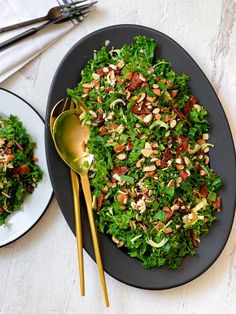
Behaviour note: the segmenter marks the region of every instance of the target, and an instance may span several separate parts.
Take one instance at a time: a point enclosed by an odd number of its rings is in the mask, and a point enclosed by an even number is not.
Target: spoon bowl
[[[86,148],[86,143],[89,137],[89,130],[87,126],[84,126],[79,118],[81,111],[78,109],[63,111],[57,118],[54,125],[53,131],[53,135],[56,148],[60,155],[63,160],[75,171],[80,174],[87,173],[90,166],[93,160],[93,155],[89,154]]]

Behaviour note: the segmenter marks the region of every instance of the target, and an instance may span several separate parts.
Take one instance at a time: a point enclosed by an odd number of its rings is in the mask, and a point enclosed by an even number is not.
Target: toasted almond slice
[[[152,171],[156,170],[156,166],[154,165],[155,164],[151,165],[144,167],[143,171],[145,172]]]

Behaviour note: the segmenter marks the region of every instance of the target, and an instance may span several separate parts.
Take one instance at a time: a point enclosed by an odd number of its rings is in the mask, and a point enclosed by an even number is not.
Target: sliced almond
[[[170,128],[174,128],[176,126],[177,122],[174,118],[170,123]]]
[[[117,155],[117,159],[122,160],[126,159],[128,157],[127,154],[123,153],[121,153]]]
[[[86,83],[82,85],[83,88],[92,89],[94,86],[94,84],[92,83]]]
[[[156,166],[154,165],[151,165],[144,167],[143,171],[145,172],[152,171],[156,170]]]
[[[146,95],[145,93],[141,93],[139,96],[139,97],[137,101],[137,103],[140,103],[145,99]]]
[[[154,93],[158,96],[162,95],[161,94],[161,90],[158,88],[152,90],[153,92]]]
[[[178,170],[183,170],[184,169],[184,165],[177,164],[176,167]]]
[[[145,158],[141,158],[141,159],[137,161],[136,166],[138,168],[140,168],[142,163],[145,161]]]

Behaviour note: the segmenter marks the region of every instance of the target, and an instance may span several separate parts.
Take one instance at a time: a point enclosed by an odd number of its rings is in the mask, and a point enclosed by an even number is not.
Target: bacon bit
[[[191,230],[190,233],[190,238],[192,242],[195,247],[198,247],[199,243],[199,241],[197,239],[195,234],[193,230]]]
[[[98,205],[97,203],[98,209],[101,209],[102,206],[105,198],[103,193],[101,192],[98,198]]]
[[[4,150],[4,152],[6,155],[10,155],[11,153],[11,149],[7,148]]]
[[[122,152],[125,148],[125,145],[118,145],[114,147],[114,151],[117,153],[118,153]]]
[[[141,80],[139,75],[138,73],[134,73],[131,79],[130,83],[127,87],[128,91],[130,91],[131,92],[135,90],[142,84],[143,80]]]
[[[222,201],[220,196],[217,196],[215,201],[212,202],[212,204],[216,209],[218,212],[222,209],[221,208]]]
[[[187,179],[189,175],[188,174],[185,170],[181,170],[179,175],[182,179],[182,182],[186,181],[186,179]]]
[[[180,118],[181,119],[185,121],[190,127],[191,125],[191,123],[190,122],[182,112],[174,106],[174,102],[172,102],[172,107],[174,111]]]
[[[183,136],[179,136],[177,139],[177,143],[176,154],[177,157],[181,156],[182,151],[183,152],[186,152],[188,148],[189,143],[188,142],[188,138]]]
[[[129,80],[131,80],[133,75],[131,72],[129,72],[125,74],[125,78]]]
[[[165,219],[163,220],[165,221],[169,220],[173,215],[173,211],[168,207],[166,205],[163,209],[163,210],[166,214],[167,215]]]
[[[209,193],[205,185],[202,185],[199,190],[200,195],[206,198],[207,198]]]
[[[108,74],[105,72],[104,71],[101,67],[100,69],[98,69],[97,68],[96,73],[101,76],[105,76]]]
[[[104,126],[102,126],[99,131],[100,131],[100,135],[102,136],[107,135],[111,135],[112,133],[112,131],[108,131],[108,129]]]
[[[30,172],[30,168],[28,164],[23,165],[18,167],[14,167],[16,168],[11,169],[12,173],[15,174],[24,175],[26,173]]]
[[[183,111],[186,117],[188,114],[189,114],[193,107],[193,105],[197,104],[198,102],[197,98],[194,96],[193,95],[185,105],[183,109]]]
[[[134,104],[131,109],[131,112],[135,114],[144,114],[146,115],[151,113],[151,112],[145,105],[141,104]]]
[[[123,175],[127,173],[130,169],[129,167],[125,166],[119,166],[117,165],[113,167],[112,171],[113,175],[115,173],[119,175]]]
[[[166,148],[161,161],[161,165],[160,168],[162,169],[166,167],[167,167],[167,162],[172,158],[172,154],[169,148],[168,147]]]
[[[0,214],[4,212],[4,210],[1,206],[0,209]]]
[[[94,122],[92,122],[94,126],[100,126],[104,125],[105,121],[104,116],[103,118],[103,113],[98,113],[97,117],[92,121]]]
[[[171,97],[174,98],[177,96],[178,90],[172,90],[171,93]]]

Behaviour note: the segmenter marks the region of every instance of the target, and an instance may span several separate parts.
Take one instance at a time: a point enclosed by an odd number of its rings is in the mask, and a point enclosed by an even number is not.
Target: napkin
[[[0,82],[1,82],[17,71],[54,43],[72,29],[79,23],[79,19],[49,26],[45,29],[4,49],[0,49]],[[19,0],[0,0],[1,16],[0,23],[0,27],[2,27],[28,20],[46,15],[51,7],[57,6],[63,4],[74,1],[68,0]],[[41,23],[32,25],[12,31],[7,32],[0,34],[0,42],[2,42],[34,26],[39,25],[47,21]]]

